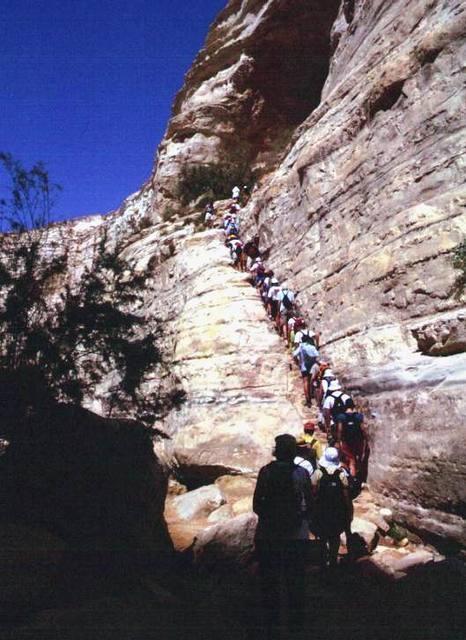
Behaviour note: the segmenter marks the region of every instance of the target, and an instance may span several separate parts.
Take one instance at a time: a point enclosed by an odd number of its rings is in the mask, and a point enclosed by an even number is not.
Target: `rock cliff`
[[[466,229],[464,177],[462,171],[465,144],[463,71],[466,11],[461,2],[390,2],[344,1],[338,13],[335,3],[289,3],[231,3],[216,21],[176,101],[153,179],[164,198],[176,192],[177,165],[215,161],[240,149],[250,130],[259,126],[244,96],[252,94],[288,121],[273,116],[264,129],[279,144],[287,126],[297,126],[277,168],[272,160],[255,188],[245,216],[248,232],[259,231],[262,245],[270,249],[269,265],[299,293],[300,306],[323,332],[325,349],[349,389],[358,396],[369,414],[372,443],[371,485],[418,529],[464,541],[464,488],[465,471],[464,427],[465,399],[464,304],[452,295],[455,276],[450,260],[451,250],[463,239]],[[260,50],[261,61],[269,57],[278,77],[283,69],[275,65],[273,56],[300,41],[293,37],[284,41],[274,27],[283,10],[286,14],[284,33],[292,34],[296,24],[307,24],[305,46],[293,49],[295,57],[303,54],[298,68],[287,70],[286,86],[269,83],[277,103],[270,102],[252,70],[261,64],[252,53]],[[314,85],[301,109],[284,110],[283,96],[301,81]],[[250,157],[259,164],[268,147],[261,138]],[[313,64],[314,59],[321,59],[319,82]],[[329,33],[330,49],[321,39]]]
[[[162,327],[158,342],[164,362],[146,373],[137,398],[161,394],[184,402],[168,404],[153,423],[163,438],[156,450],[174,472],[192,488],[226,474],[253,474],[269,457],[273,437],[279,430],[298,432],[301,410],[292,402],[287,360],[254,294],[240,275],[231,270],[217,231],[199,232],[194,208],[181,209],[177,196],[180,171],[184,166],[245,160],[256,170],[257,182],[243,216],[243,235],[258,232],[277,276],[299,292],[299,306],[323,332],[324,351],[368,415],[372,449],[369,483],[394,508],[398,517],[426,532],[466,543],[463,517],[466,455],[464,447],[465,307],[453,294],[455,274],[450,261],[451,251],[464,237],[466,228],[464,175],[464,88],[461,75],[465,49],[466,9],[461,1],[343,0],[231,0],[214,24],[176,100],[150,182],[112,217],[73,223],[55,229],[55,241],[68,248],[68,281],[77,279],[105,227],[107,249],[115,249],[128,266],[128,277],[142,276],[135,308],[144,320],[143,335]],[[108,372],[101,382],[86,393],[85,406],[105,415],[115,372]],[[137,409],[128,405],[127,416]]]

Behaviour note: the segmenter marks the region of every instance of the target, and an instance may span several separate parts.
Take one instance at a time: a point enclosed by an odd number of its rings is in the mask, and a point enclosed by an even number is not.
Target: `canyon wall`
[[[259,176],[243,216],[243,235],[259,232],[262,247],[269,249],[269,265],[298,292],[299,306],[323,335],[323,351],[364,409],[371,435],[370,484],[403,520],[426,532],[465,543],[464,515],[465,453],[464,433],[466,352],[464,299],[455,298],[451,251],[466,236],[464,170],[464,90],[461,73],[464,62],[466,12],[463,3],[450,0],[343,0],[232,0],[218,17],[180,92],[149,183],[110,217],[87,219],[52,228],[42,251],[67,253],[67,273],[50,284],[50,310],[64,285],[73,286],[92,262],[103,236],[107,251],[115,250],[128,267],[125,278],[138,278],[132,311],[145,320],[139,335],[154,335],[163,360],[146,372],[132,405],[129,399],[122,415],[136,417],[139,403],[151,396],[168,399],[151,423],[160,436],[156,451],[168,467],[193,487],[223,474],[254,473],[269,457],[274,434],[284,430],[298,433],[303,410],[297,406],[285,352],[267,322],[260,304],[242,277],[231,271],[219,231],[199,231],[197,210],[179,205],[178,184],[183,166],[248,161]],[[108,416],[111,391],[119,382],[118,370],[109,370],[85,392],[84,407]]]
[[[318,106],[310,99],[308,116],[298,127],[278,167],[259,180],[246,211],[246,232],[260,231],[261,245],[270,249],[269,265],[299,293],[299,305],[323,333],[324,349],[344,381],[368,411],[372,445],[371,483],[411,524],[436,534],[464,540],[463,520],[466,452],[464,447],[465,305],[453,295],[455,273],[451,265],[451,251],[464,237],[466,230],[464,177],[464,90],[462,72],[465,49],[465,9],[463,3],[435,1],[388,2],[376,1],[344,2],[337,16],[332,15],[332,3],[231,2],[217,21],[186,80],[160,150],[154,182],[165,196],[176,193],[177,167],[184,163],[210,162],[231,157],[254,122],[250,102],[246,109],[244,95],[265,95],[254,83],[254,72],[238,74],[241,68],[255,68],[250,53],[256,42],[265,58],[267,47],[287,53],[279,32],[274,41],[274,24],[282,9],[292,23],[299,15],[287,5],[304,5],[308,23],[306,47],[294,49],[298,80],[311,68],[314,41],[318,60],[325,52],[320,36],[336,17],[330,35],[329,71]],[[267,131],[277,139],[285,125],[279,119]],[[260,160],[260,143],[251,155]],[[281,97],[277,109],[286,116]],[[285,93],[294,82],[289,76]],[[236,72],[242,84],[236,85]]]

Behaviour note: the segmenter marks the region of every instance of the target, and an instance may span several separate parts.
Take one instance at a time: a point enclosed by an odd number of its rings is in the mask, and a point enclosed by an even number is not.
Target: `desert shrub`
[[[2,184],[2,196],[0,200],[0,230],[24,233],[31,230],[44,228],[52,222],[52,212],[56,196],[61,190],[61,186],[52,182],[43,163],[38,161],[29,171],[9,153],[0,152],[0,166],[3,170],[9,184],[7,186]]]
[[[236,184],[240,185],[244,184],[251,185],[253,181],[253,175],[246,163],[239,162],[237,163],[205,164],[185,165],[182,169],[178,185],[178,195],[183,205],[186,205],[204,195],[208,194],[213,199],[224,199],[230,196],[232,188]]]
[[[454,292],[456,297],[458,298],[462,296],[464,292],[466,285],[466,238],[454,249],[452,259],[452,263],[453,267],[459,271],[454,286]]]

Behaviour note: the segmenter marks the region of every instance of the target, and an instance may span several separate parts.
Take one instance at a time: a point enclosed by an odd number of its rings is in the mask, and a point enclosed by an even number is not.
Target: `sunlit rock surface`
[[[248,209],[248,229],[260,231],[262,245],[271,249],[269,264],[299,293],[300,304],[322,331],[326,351],[348,387],[360,398],[368,415],[372,442],[371,486],[390,498],[398,513],[420,529],[464,541],[465,454],[464,447],[464,373],[466,361],[461,339],[464,304],[452,294],[456,275],[450,263],[451,251],[466,234],[465,193],[462,167],[464,154],[464,90],[461,77],[464,54],[465,8],[458,2],[405,3],[349,2],[336,21],[332,35],[334,50],[320,105],[301,125],[283,162],[254,193]],[[433,344],[426,349],[417,336],[433,333]],[[199,88],[189,75],[182,96]],[[183,110],[178,102],[173,128]],[[158,175],[164,171],[163,145]]]
[[[464,542],[465,460],[464,428],[465,402],[464,299],[454,297],[455,272],[451,265],[451,251],[466,235],[464,172],[464,90],[461,73],[464,65],[465,6],[459,1],[358,0],[343,3],[328,1],[231,1],[216,21],[177,98],[151,180],[114,215],[55,226],[50,237],[69,254],[67,278],[50,284],[51,301],[63,286],[77,279],[105,234],[108,249],[116,248],[130,270],[145,277],[134,310],[146,319],[142,334],[163,332],[157,339],[164,361],[146,374],[137,401],[152,396],[179,398],[153,419],[162,438],[156,447],[161,460],[191,489],[225,474],[253,473],[269,459],[274,434],[299,431],[302,413],[289,394],[299,381],[288,369],[289,361],[255,294],[242,275],[231,270],[218,231],[200,232],[193,211],[181,211],[175,195],[181,167],[186,163],[232,162],[238,154],[260,170],[260,180],[243,215],[245,236],[259,230],[262,248],[270,248],[269,265],[298,292],[301,307],[323,334],[324,350],[347,387],[357,396],[367,416],[372,449],[369,483],[400,518],[427,532]],[[111,371],[85,398],[85,406],[104,416],[110,409],[110,389],[118,383],[118,371]],[[128,402],[125,413],[131,417],[137,409]],[[168,204],[175,206],[174,215],[165,215]]]

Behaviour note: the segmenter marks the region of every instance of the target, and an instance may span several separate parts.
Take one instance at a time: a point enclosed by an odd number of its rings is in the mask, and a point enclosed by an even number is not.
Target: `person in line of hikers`
[[[275,276],[273,270],[265,271],[265,276],[263,281],[258,286],[262,300],[263,304],[267,307],[267,297],[272,278]]]
[[[252,277],[252,282],[255,286],[256,282],[256,278],[258,273],[261,272],[265,272],[261,258],[257,258],[253,263],[249,269],[249,271]]]
[[[259,248],[259,236],[255,235],[251,240],[247,241],[244,245],[244,251],[247,258],[247,268],[250,268],[255,260],[261,256]]]
[[[317,380],[318,386],[316,396],[318,406],[322,406],[328,392],[330,383],[336,379],[335,375],[331,369],[328,363],[321,363],[321,364]]]
[[[229,215],[225,217],[224,216],[222,223],[222,227],[224,231],[225,234],[227,229],[227,228],[231,223],[232,220],[230,215]]]
[[[280,286],[278,280],[273,276],[270,281],[270,285],[268,289],[267,296],[267,313],[271,319],[275,319],[278,311],[278,294],[280,290]]]
[[[319,459],[317,468],[311,477],[311,481],[314,500],[311,528],[313,532],[319,539],[321,550],[321,570],[337,567],[337,562],[341,533],[345,532],[347,546],[351,536],[351,524],[353,516],[353,507],[350,493],[348,476],[341,465],[338,450],[333,447],[327,447],[323,456]]]
[[[315,346],[313,339],[308,335],[304,334],[300,343],[293,353],[293,357],[298,361],[303,381],[303,386],[305,398],[305,402],[308,407],[312,405],[311,383],[310,382],[313,368],[317,363],[319,353]]]
[[[335,429],[339,415],[346,413],[346,409],[350,400],[352,402],[351,397],[346,393],[343,390],[338,380],[335,379],[330,382],[326,396],[323,405],[323,414],[326,432],[330,436],[336,437]],[[332,432],[332,426],[333,425],[334,429]]]
[[[352,476],[364,483],[367,479],[367,466],[369,454],[369,449],[368,440],[364,425],[364,418],[362,413],[356,411],[354,402],[351,397],[346,403],[346,411],[336,417],[336,437],[337,443],[340,453]]]
[[[230,255],[234,268],[239,267],[240,263],[240,259],[242,251],[243,246],[241,241],[236,237],[231,237],[228,241],[226,246],[230,248]]]
[[[229,207],[229,215],[232,222],[236,225],[239,230],[240,227],[240,213],[241,209],[240,207],[236,202]]]
[[[207,227],[211,228],[213,225],[214,220],[215,216],[215,211],[213,201],[211,201],[206,205],[205,212],[204,222]]]
[[[227,235],[225,239],[225,246],[230,249],[231,242],[235,240],[239,240],[238,235],[234,233],[230,233],[232,234]]]
[[[230,218],[225,228],[225,234],[228,235],[235,233],[233,234],[239,235],[239,231],[238,227],[235,222],[231,219]]]
[[[258,516],[258,523],[255,535],[255,548],[258,559],[266,626],[269,633],[278,628],[282,619],[281,594],[283,589],[286,593],[288,606],[288,620],[292,626],[300,626],[303,621],[305,602],[305,569],[303,560],[309,535],[309,523],[312,507],[312,492],[310,479],[307,470],[294,464],[297,451],[296,439],[290,433],[275,437],[275,448],[273,454],[276,460],[261,468],[259,472],[253,499],[253,510]]]
[[[236,201],[237,202],[239,201],[241,192],[240,188],[238,186],[234,186],[232,190],[232,199]]]
[[[304,323],[300,323],[299,328],[295,331],[293,339],[293,343],[295,348],[300,344],[304,335],[306,335],[312,339],[317,348],[319,348],[320,338],[320,334],[307,327],[305,320]]]
[[[306,321],[303,317],[302,318],[296,310],[288,319],[288,327],[287,331],[288,335],[288,347],[293,350],[297,347],[297,342],[295,348],[295,338],[296,334],[306,327]]]
[[[237,216],[236,216],[230,212],[232,211],[228,211],[224,213],[222,220],[222,225],[224,230],[226,230],[229,225],[233,224],[238,227],[237,220]]]
[[[297,454],[294,459],[294,464],[301,467],[306,470],[310,479],[315,469],[315,460],[312,456],[312,452],[306,445],[300,444],[297,440]]]
[[[308,451],[308,455],[304,457],[312,463],[314,468],[315,468],[319,459],[323,456],[325,448],[324,443],[319,440],[315,434],[316,425],[311,420],[303,424],[303,434],[297,439],[297,443],[300,448],[305,447]]]
[[[257,288],[261,286],[266,277],[266,273],[267,273],[264,265],[261,261],[257,267],[256,272],[255,270],[254,286]]]
[[[284,337],[287,342],[288,339],[288,320],[293,311],[295,300],[295,294],[285,283],[281,287],[277,297],[279,305],[276,322],[279,333]]]

